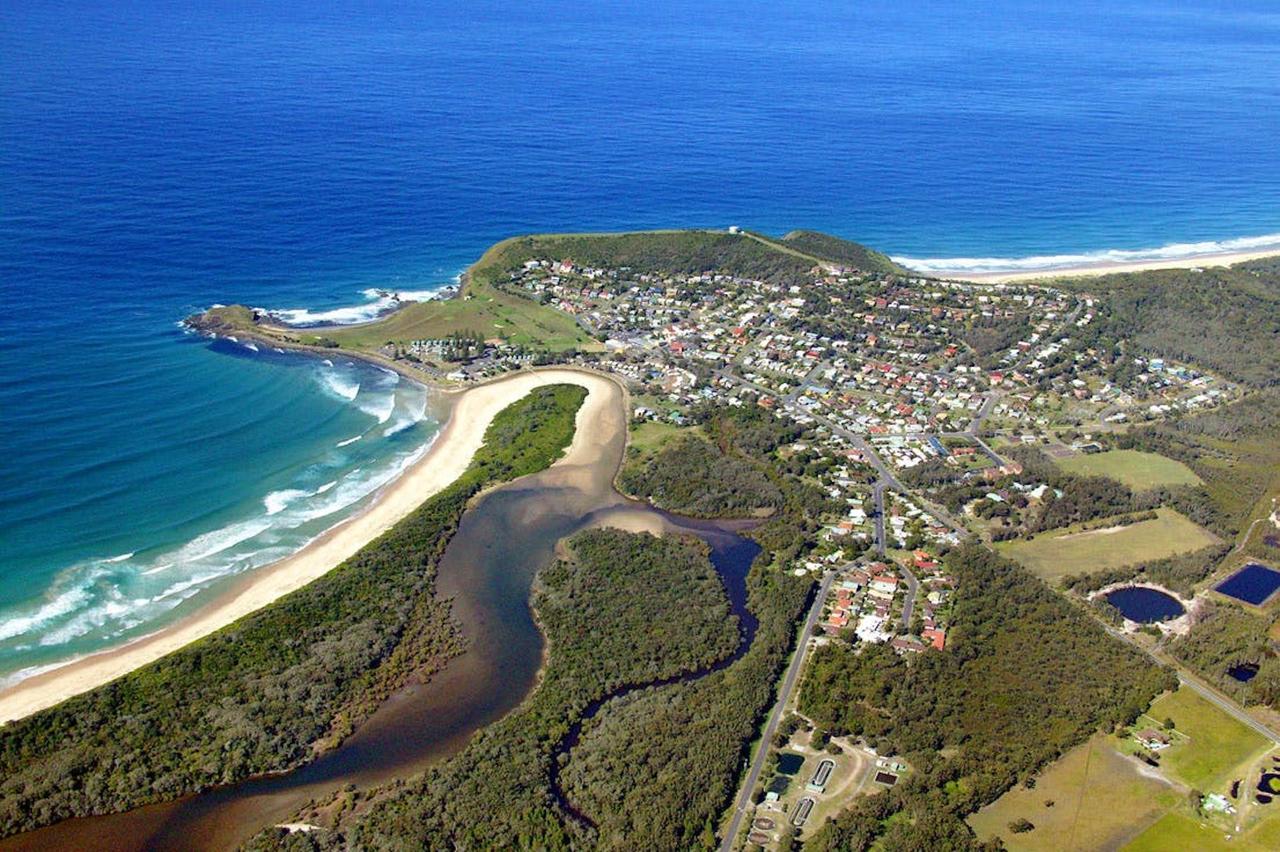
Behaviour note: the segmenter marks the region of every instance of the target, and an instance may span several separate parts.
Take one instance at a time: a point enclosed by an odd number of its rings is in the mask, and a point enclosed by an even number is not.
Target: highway
[[[720,847],[721,852],[732,852],[735,842],[743,821],[752,804],[752,793],[762,774],[771,745],[790,698],[798,681],[804,663],[806,648],[821,615],[822,609],[836,576],[836,572],[828,572],[824,577],[798,639],[796,647],[783,679],[777,699],[763,732],[749,770],[736,798],[733,814]]]

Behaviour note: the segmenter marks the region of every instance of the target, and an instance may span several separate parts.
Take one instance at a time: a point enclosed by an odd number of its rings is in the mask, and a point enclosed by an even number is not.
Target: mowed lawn
[[[1154,453],[1125,449],[1093,454],[1083,454],[1057,460],[1058,466],[1066,472],[1082,476],[1105,476],[1116,480],[1136,491],[1144,491],[1163,486],[1194,485],[1201,482],[1200,478],[1185,464]]]
[[[1183,799],[1185,794],[1174,786],[1140,772],[1138,762],[1117,752],[1115,738],[1098,734],[1084,744],[1072,750],[1042,772],[1032,790],[1018,785],[992,804],[967,818],[969,824],[982,841],[998,836],[1012,852],[1056,852],[1060,850],[1114,849],[1138,835]],[[1026,818],[1035,828],[1017,835],[1008,829],[1010,823]]]
[[[1225,792],[1231,781],[1242,776],[1244,765],[1270,747],[1270,742],[1190,689],[1183,687],[1156,700],[1148,712],[1149,717],[1161,721],[1171,717],[1177,730],[1189,738],[1185,743],[1180,736],[1174,739],[1176,744],[1163,751],[1161,758],[1162,769],[1172,778],[1204,792]]]
[[[1163,506],[1157,510],[1157,518],[1118,528],[1107,527],[1086,531],[1071,527],[1036,535],[1034,539],[997,543],[997,550],[1019,562],[1043,579],[1052,581],[1067,576],[1113,569],[1143,561],[1159,559],[1200,549],[1216,542],[1215,536],[1176,511]]]

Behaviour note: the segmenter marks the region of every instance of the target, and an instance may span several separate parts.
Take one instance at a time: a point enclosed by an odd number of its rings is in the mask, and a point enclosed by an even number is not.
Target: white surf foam
[[[899,255],[892,258],[897,263],[923,273],[940,274],[944,273],[991,274],[1066,269],[1116,263],[1136,263],[1185,260],[1231,253],[1275,250],[1280,253],[1280,232],[1258,236],[1214,241],[1169,244],[1160,247],[1141,249],[1111,249],[1075,254],[1040,255],[1021,257],[975,257],[917,258]]]
[[[347,446],[351,444],[360,440],[364,436],[360,435],[357,435],[350,438],[339,441],[335,446],[340,448]]]
[[[320,380],[323,387],[334,395],[346,401],[353,401],[359,393],[361,386],[359,382],[334,370],[319,371]]]
[[[35,609],[19,615],[6,617],[0,624],[0,640],[6,640],[38,630],[52,622],[70,615],[90,601],[90,595],[86,584],[77,584],[70,588],[59,592]]]
[[[388,393],[377,396],[361,396],[357,398],[357,405],[364,412],[375,418],[379,424],[385,424],[393,414],[395,406],[395,395]]]
[[[441,287],[431,289],[415,290],[400,290],[388,288],[366,288],[360,292],[366,301],[362,304],[315,310],[300,307],[296,308],[267,309],[267,313],[291,325],[347,325],[368,322],[398,307],[403,303],[426,301],[439,298]]]
[[[267,515],[275,515],[287,508],[290,504],[303,497],[312,496],[312,492],[298,489],[286,489],[271,492],[262,500]]]

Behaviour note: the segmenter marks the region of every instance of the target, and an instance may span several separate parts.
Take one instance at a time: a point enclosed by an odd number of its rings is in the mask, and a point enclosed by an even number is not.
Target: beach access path
[[[181,621],[117,648],[89,655],[0,690],[0,723],[21,718],[107,683],[194,642],[308,584],[343,562],[461,476],[482,444],[484,435],[494,416],[535,389],[554,384],[576,384],[589,391],[577,415],[573,442],[556,465],[571,464],[594,451],[596,424],[605,421],[601,414],[624,403],[624,391],[614,379],[594,372],[565,368],[522,371],[455,393],[449,417],[424,456],[380,492],[364,511],[338,524],[289,557],[248,574],[233,589]]]

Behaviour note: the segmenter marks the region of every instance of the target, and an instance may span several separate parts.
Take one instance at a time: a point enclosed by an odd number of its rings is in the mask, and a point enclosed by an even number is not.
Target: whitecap
[[[393,414],[395,406],[395,394],[385,394],[377,397],[370,397],[362,396],[357,399],[357,404],[363,412],[375,418],[379,424],[386,423]]]
[[[354,381],[340,373],[331,371],[321,371],[319,374],[322,386],[333,394],[346,401],[354,400],[359,393],[361,385],[358,381]]]
[[[257,353],[259,350],[258,346],[252,342],[247,342],[243,345],[247,348]]]
[[[109,563],[118,563],[127,561],[135,555],[135,552],[130,552],[104,559],[103,561]]]
[[[335,446],[340,448],[344,447],[353,443],[360,440],[364,436],[360,435],[357,435],[350,438],[339,441]]]
[[[25,614],[5,618],[0,624],[0,641],[23,635],[43,627],[54,621],[72,614],[91,600],[87,581],[57,594],[36,609]]]
[[[313,496],[313,492],[297,489],[286,489],[271,492],[264,497],[263,504],[267,515],[275,515],[282,511],[295,501],[302,497]]]
[[[271,526],[271,522],[259,517],[201,534],[180,548],[176,552],[166,555],[173,561],[179,563],[188,563],[198,561],[220,553],[261,533]]]

